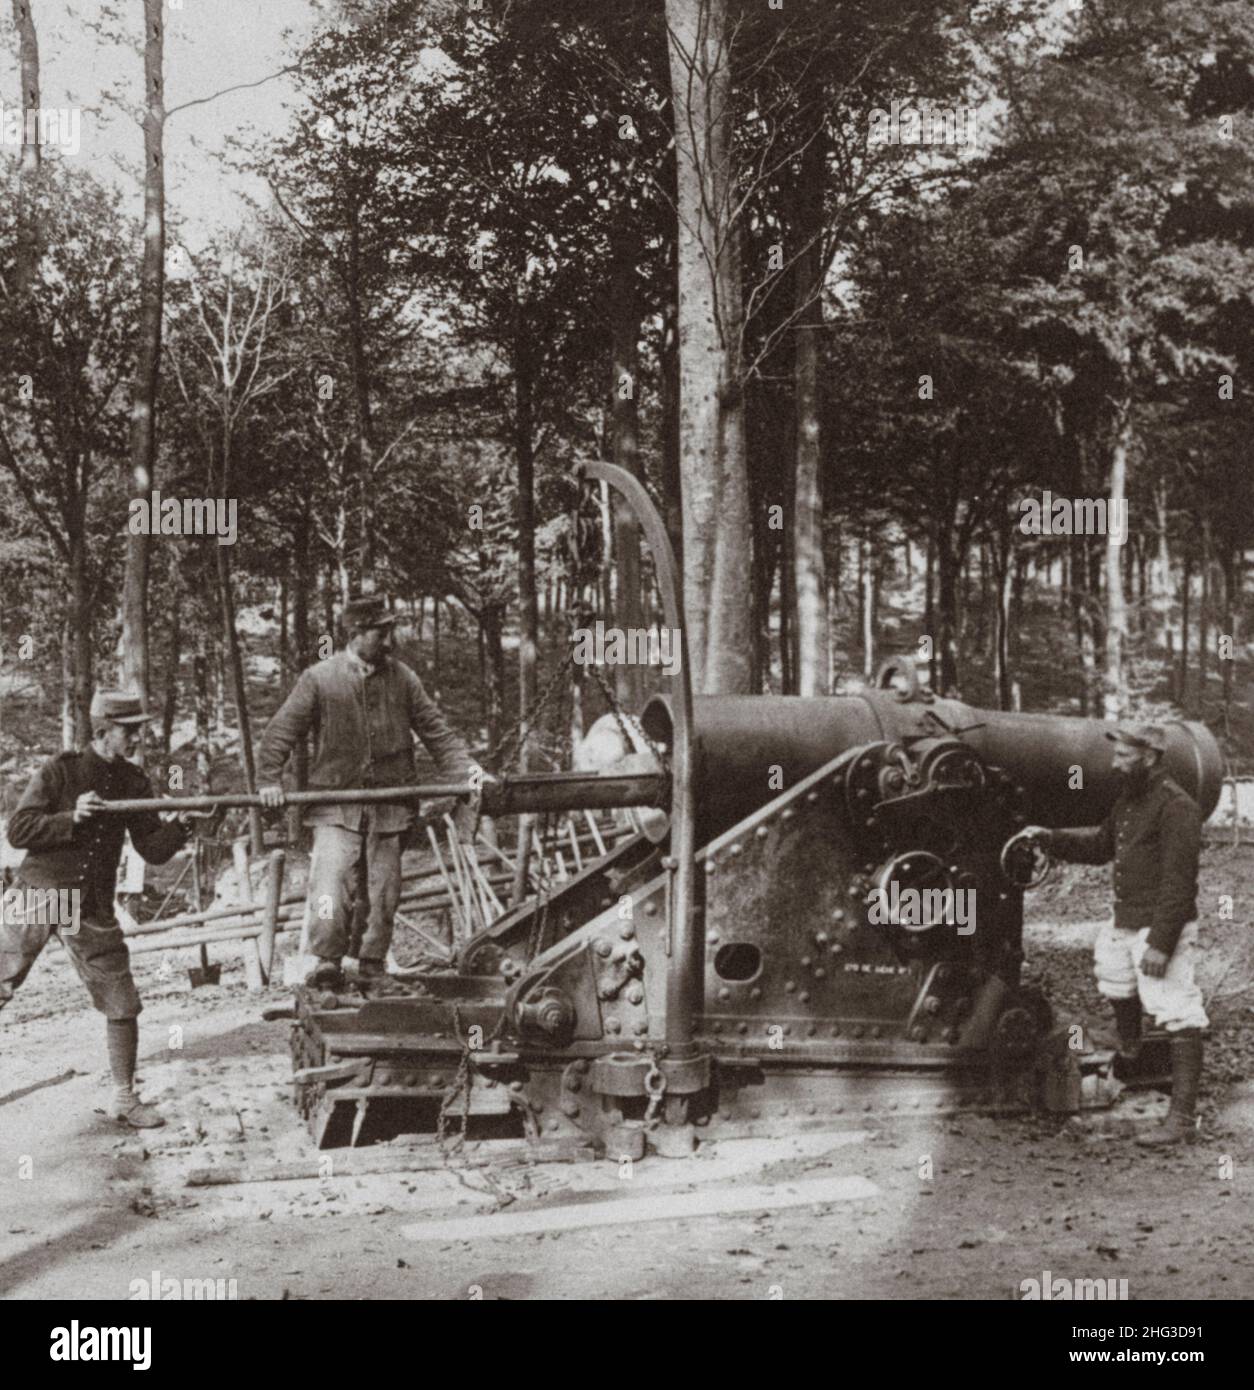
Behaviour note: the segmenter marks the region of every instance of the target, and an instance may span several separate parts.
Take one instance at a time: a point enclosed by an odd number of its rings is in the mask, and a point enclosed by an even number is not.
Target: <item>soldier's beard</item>
[[[1148,788],[1150,780],[1150,769],[1142,764],[1133,768],[1119,771],[1119,775],[1128,794],[1134,797],[1142,795]]]

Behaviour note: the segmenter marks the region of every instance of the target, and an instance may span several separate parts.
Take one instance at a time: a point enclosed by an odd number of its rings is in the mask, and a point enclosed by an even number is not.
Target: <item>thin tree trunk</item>
[[[132,498],[146,499],[153,489],[156,451],[156,414],[159,391],[164,289],[165,215],[163,134],[164,120],[163,61],[164,34],[162,0],[143,0],[145,31],[144,62],[145,78],[144,155],[145,159],[143,259],[140,284],[140,313],[136,372],[131,411],[130,453]],[[122,682],[126,688],[147,699],[149,672],[147,605],[150,555],[150,535],[128,533],[122,602]]]
[[[193,671],[196,731],[196,759],[197,791],[201,794],[210,794],[212,790],[211,736],[212,732],[211,655],[207,623],[197,623]]]
[[[256,793],[256,771],[250,721],[248,711],[244,666],[237,628],[227,546],[215,546],[222,628],[229,663],[230,675],[240,741],[240,758],[247,792]],[[253,854],[260,856],[264,850],[260,810],[250,807],[249,818]]]
[[[1213,545],[1211,520],[1208,514],[1203,516],[1201,527],[1202,546],[1201,567],[1201,593],[1198,612],[1198,670],[1196,712],[1199,719],[1204,718],[1209,664],[1209,649],[1211,622]]]
[[[1126,504],[1128,456],[1132,437],[1131,402],[1126,399],[1119,404],[1109,475],[1106,548],[1106,657],[1104,714],[1107,719],[1121,718],[1129,704],[1125,665],[1125,654],[1127,639],[1127,619],[1121,556],[1122,547],[1116,536],[1117,528],[1111,524],[1116,511],[1122,511]]]
[[[1182,709],[1187,708],[1188,692],[1188,681],[1191,595],[1193,560],[1192,549],[1185,549],[1181,587],[1180,659],[1177,695],[1177,702]]]
[[[636,476],[639,464],[638,374],[638,341],[640,330],[640,314],[634,255],[635,243],[631,238],[617,234],[613,242],[613,265],[610,282],[612,451],[614,463]],[[644,627],[638,523],[629,507],[615,495],[613,507],[614,527],[614,555],[618,588],[614,619],[626,629]],[[617,699],[629,709],[639,711],[646,687],[646,672],[637,665],[621,663],[613,670]]]
[[[70,604],[69,619],[72,635],[73,657],[73,699],[74,747],[87,748],[91,735],[90,715],[93,681],[93,646],[92,637],[93,615],[89,592],[88,562],[85,536],[77,529],[69,538],[70,559],[69,566]]]
[[[173,728],[177,713],[179,674],[182,650],[182,614],[183,586],[180,578],[176,573],[172,579],[171,612],[165,676],[165,685],[162,716],[162,755],[167,768],[170,762]]]
[[[32,185],[39,171],[41,160],[38,125],[38,113],[41,105],[39,56],[37,34],[28,0],[12,0],[13,15],[19,43],[20,94],[19,112],[23,118],[22,152],[19,170],[17,236],[14,283],[16,295],[21,300],[30,287],[39,255],[39,225],[33,207]]]
[[[517,471],[518,582],[520,618],[519,669],[520,718],[522,730],[518,759],[519,770],[524,772],[531,767],[532,733],[529,723],[537,697],[537,631],[538,625],[535,562],[534,437],[533,365],[521,309],[518,305],[514,345],[514,448]],[[520,816],[516,866],[512,900],[515,905],[524,897],[533,822],[531,816]]]

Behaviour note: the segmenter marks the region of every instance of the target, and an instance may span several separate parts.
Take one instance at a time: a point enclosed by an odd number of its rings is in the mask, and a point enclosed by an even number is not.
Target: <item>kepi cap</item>
[[[1105,733],[1106,738],[1112,741],[1135,747],[1148,749],[1163,754],[1167,748],[1167,732],[1161,725],[1144,722],[1125,722],[1119,724],[1114,731]]]
[[[90,717],[94,720],[104,720],[119,724],[138,724],[146,722],[156,717],[145,712],[141,696],[119,691],[95,691],[90,708]]]

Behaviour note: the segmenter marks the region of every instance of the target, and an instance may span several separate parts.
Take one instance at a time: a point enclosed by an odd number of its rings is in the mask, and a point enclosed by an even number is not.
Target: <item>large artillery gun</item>
[[[359,1001],[298,987],[292,1040],[297,1100],[320,1146],[360,1142],[371,1113],[406,1111],[410,1128],[583,1141],[639,1156],[650,1132],[659,1147],[685,1148],[695,1135],[827,1122],[856,1114],[1078,1106],[1080,1061],[1042,993],[1023,985],[1023,894],[1038,867],[1026,842],[1011,842],[1024,825],[1097,825],[1118,796],[1102,721],[982,710],[920,690],[908,664],[888,663],[870,691],[836,697],[691,696],[685,652],[670,689],[639,711],[640,752],[598,771],[503,779],[485,788],[484,809],[499,814],[613,806],[654,808],[643,829],[557,887],[503,915],[463,944],[454,969],[425,974],[408,995]],[[664,527],[639,482],[611,465],[587,464],[587,475],[611,483],[635,511],[651,549],[667,621],[683,640],[679,590]],[[1209,816],[1218,798],[1223,766],[1216,742],[1201,724],[1172,724],[1165,766]]]

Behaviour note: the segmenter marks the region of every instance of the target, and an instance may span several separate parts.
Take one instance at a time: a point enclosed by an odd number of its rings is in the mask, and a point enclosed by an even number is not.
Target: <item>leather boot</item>
[[[1190,1030],[1176,1033],[1171,1040],[1172,1074],[1172,1093],[1168,1116],[1153,1131],[1138,1137],[1137,1144],[1146,1147],[1161,1147],[1183,1142],[1190,1143],[1196,1141],[1197,1133],[1194,1113],[1200,1084],[1203,1054],[1203,1041],[1200,1032]]]
[[[1117,1079],[1126,1080],[1134,1071],[1141,1047],[1142,1029],[1142,1009],[1139,997],[1128,999],[1116,999],[1111,1001],[1118,1038],[1118,1050],[1113,1063],[1113,1072]]]

